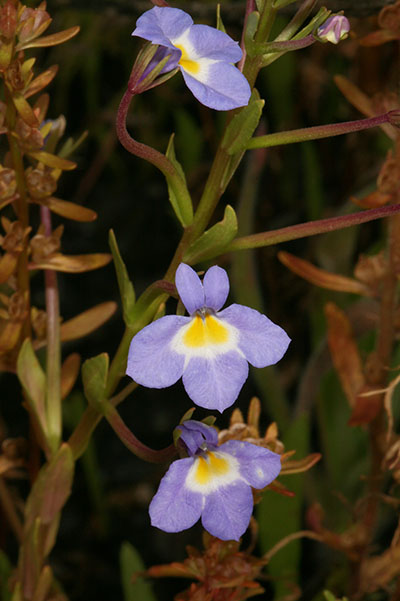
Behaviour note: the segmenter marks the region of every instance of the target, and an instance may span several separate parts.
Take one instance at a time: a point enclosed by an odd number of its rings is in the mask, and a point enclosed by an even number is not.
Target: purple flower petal
[[[175,429],[180,430],[181,434],[180,438],[184,443],[192,456],[194,455],[202,448],[206,445],[208,449],[215,449],[218,445],[218,433],[214,428],[196,420],[188,420],[181,424]]]
[[[175,48],[171,40],[181,36],[186,30],[192,26],[193,22],[192,18],[185,12],[179,9],[168,7],[158,7],[156,6],[146,12],[138,18],[135,29],[131,35],[140,37],[152,42],[153,44],[157,44],[171,48]]]
[[[149,512],[151,520],[151,524],[167,532],[178,532],[183,530],[189,528],[197,522],[200,517],[203,505],[203,495],[190,491],[185,486],[185,481],[188,473],[193,464],[193,458],[185,458],[172,463],[166,474],[162,479],[158,490],[151,502],[149,508]]]
[[[223,540],[239,540],[246,530],[249,524],[253,508],[253,496],[250,486],[241,481],[237,481],[210,494],[205,499],[205,505],[202,514],[202,523],[204,527],[210,534]]]
[[[228,276],[225,270],[217,266],[213,266],[207,270],[203,280],[203,284],[205,299],[205,306],[214,310],[217,311],[223,306],[228,296],[229,290],[229,281]]]
[[[132,339],[128,355],[128,361],[126,373],[141,385],[154,388],[161,388],[171,386],[182,376],[184,365],[184,357],[170,349],[169,343],[178,330],[188,322],[189,317],[173,316],[164,316],[143,329]]]
[[[206,69],[200,69],[202,79],[196,79],[181,67],[182,74],[187,85],[193,94],[201,103],[210,108],[217,110],[229,110],[247,105],[250,99],[251,91],[248,81],[240,71],[232,65],[221,62],[217,62],[206,65]],[[204,60],[209,59],[199,59],[199,65]]]
[[[202,57],[228,63],[237,63],[242,57],[242,51],[238,43],[233,40],[225,33],[212,27],[205,25],[193,25],[188,34],[188,40],[195,52],[196,58]],[[180,40],[176,40],[178,44]]]
[[[290,338],[282,328],[257,311],[239,304],[233,304],[217,314],[218,317],[225,320],[239,330],[240,336],[238,345],[248,361],[254,366],[259,368],[274,364],[282,358],[286,351],[290,342]]]
[[[196,357],[192,358],[185,369],[183,375],[183,383],[186,391],[189,396],[198,406],[210,409],[215,409],[221,412],[235,402],[244,383],[248,375],[248,363],[239,353],[232,351],[227,353],[219,355],[211,359]]]
[[[176,271],[175,282],[179,295],[189,314],[191,315],[200,309],[204,307],[205,300],[203,286],[199,277],[195,271],[191,267],[184,263],[181,263]]]
[[[257,446],[248,442],[231,440],[221,445],[218,450],[222,452],[228,453],[236,458],[239,462],[239,471],[244,480],[246,480],[251,487],[258,489],[262,489],[275,479],[279,474],[281,470],[281,466],[280,455],[262,447]]]

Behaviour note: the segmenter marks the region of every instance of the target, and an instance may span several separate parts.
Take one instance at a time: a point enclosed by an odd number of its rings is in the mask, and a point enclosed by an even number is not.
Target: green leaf
[[[7,557],[5,553],[0,549],[0,598],[4,601],[11,601],[11,593],[9,589],[8,582],[13,570],[12,566]]]
[[[295,493],[295,497],[288,497],[272,492],[267,492],[257,507],[257,513],[260,530],[260,544],[262,552],[266,552],[284,537],[302,529],[302,510],[304,501],[305,477],[304,473],[279,478],[286,487]],[[284,582],[295,582],[299,575],[301,542],[297,540],[290,543],[272,557],[268,565],[268,572],[275,585],[275,598],[279,598],[288,592]],[[283,438],[286,450],[296,449],[296,457],[301,458],[308,454],[309,442],[309,417],[305,414],[293,422]]]
[[[226,246],[233,240],[237,233],[238,227],[236,214],[233,208],[228,204],[225,209],[224,216],[222,220],[203,233],[202,236],[191,245],[184,255],[183,260],[191,265],[201,260],[212,258],[224,252]]]
[[[109,233],[109,244],[112,254],[118,282],[121,297],[123,312],[124,323],[129,327],[133,325],[133,321],[131,316],[135,303],[135,293],[133,285],[129,278],[127,270],[120,253],[115,236],[114,231],[111,229]]]
[[[216,13],[216,28],[221,31],[225,33],[227,33],[222,19],[221,12],[221,5],[219,4],[217,4]]]
[[[182,167],[176,158],[174,144],[174,134],[172,134],[169,141],[166,153],[166,156],[175,168],[178,176],[181,180],[183,187],[181,185],[179,194],[177,193],[178,189],[174,184],[174,180],[172,178],[166,177],[168,187],[169,199],[176,215],[183,227],[189,226],[193,221],[193,210],[191,198],[187,188],[185,175]]]
[[[54,520],[64,505],[70,494],[72,485],[74,466],[74,462],[71,449],[68,444],[64,443],[50,461],[41,469],[30,494],[25,508],[26,522],[25,527],[27,531],[39,518],[40,524],[48,525]]]
[[[47,430],[46,411],[45,401],[46,399],[46,376],[34,352],[30,339],[26,339],[22,345],[17,360],[17,374],[26,395],[30,408],[34,413],[43,432],[45,434]]]
[[[143,577],[138,577],[132,581],[132,576],[137,572],[144,571],[145,567],[141,558],[137,550],[128,542],[124,542],[121,546],[120,553],[120,563],[121,583],[124,597],[124,601],[156,601],[151,585]]]
[[[107,353],[103,353],[85,361],[82,367],[82,376],[85,395],[89,403],[102,412],[106,398],[106,388],[109,364],[109,357]]]
[[[245,150],[258,124],[261,117],[262,111],[265,101],[260,98],[258,91],[254,88],[248,105],[241,110],[232,120],[226,130],[222,142],[222,147],[231,155],[242,152]]]

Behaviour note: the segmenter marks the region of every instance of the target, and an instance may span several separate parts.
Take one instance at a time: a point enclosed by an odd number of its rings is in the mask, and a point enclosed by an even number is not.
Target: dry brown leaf
[[[61,341],[67,341],[74,340],[82,337],[94,331],[106,322],[115,312],[117,308],[117,304],[112,301],[108,301],[100,304],[67,321],[61,325],[60,331]]]
[[[371,296],[369,289],[366,285],[354,279],[343,276],[326,271],[315,266],[309,262],[283,251],[279,251],[278,256],[279,260],[293,272],[313,284],[326,289],[363,295],[364,296]]]
[[[327,303],[325,307],[325,312],[328,324],[328,343],[334,365],[351,408],[355,406],[357,396],[365,385],[362,363],[357,346],[354,340],[350,322],[344,312],[333,303]]]
[[[55,254],[35,263],[29,263],[29,269],[47,269],[70,273],[80,273],[100,268],[108,264],[111,260],[111,255],[107,253],[98,253],[83,255],[72,255],[68,256],[60,253],[55,253]]]
[[[61,370],[61,395],[62,399],[66,398],[71,391],[74,385],[79,374],[81,359],[80,355],[77,353],[73,353],[66,358],[62,365]]]
[[[89,222],[94,221],[97,217],[97,213],[90,209],[77,204],[54,197],[49,197],[34,201],[38,204],[47,206],[53,212],[66,218],[81,222]]]

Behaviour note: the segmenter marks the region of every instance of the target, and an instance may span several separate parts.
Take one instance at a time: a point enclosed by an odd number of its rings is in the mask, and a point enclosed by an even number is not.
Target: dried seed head
[[[380,27],[384,29],[388,29],[392,31],[398,31],[400,34],[400,0],[395,3],[385,7],[380,11],[378,18],[378,23]]]
[[[0,7],[0,33],[4,38],[8,40],[12,38],[15,34],[17,22],[17,11],[12,1],[8,0],[4,5]]]
[[[16,292],[9,298],[8,313],[11,321],[15,321],[19,322],[24,320],[27,315],[28,310],[27,300],[25,294],[21,292]]]
[[[21,223],[18,221],[14,221],[7,227],[7,231],[6,235],[2,238],[0,242],[2,247],[6,252],[12,253],[20,253],[23,249],[24,239],[27,233],[23,228]]]
[[[38,339],[42,340],[46,337],[47,319],[46,312],[35,307],[31,307],[31,319],[32,327]]]
[[[360,255],[354,270],[355,277],[360,281],[368,285],[372,290],[376,294],[386,272],[386,261],[383,251],[373,256]]]
[[[24,76],[22,72],[22,62],[20,58],[16,58],[9,66],[5,73],[5,78],[11,89],[15,91],[20,91],[24,89],[26,84]]]

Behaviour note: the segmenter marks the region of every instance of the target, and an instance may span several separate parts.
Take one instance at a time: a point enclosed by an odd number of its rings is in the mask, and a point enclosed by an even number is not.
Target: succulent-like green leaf
[[[177,175],[180,179],[182,184],[178,190],[175,184],[175,179],[166,176],[168,188],[169,199],[176,215],[183,227],[189,226],[193,221],[193,209],[190,195],[186,185],[186,178],[182,166],[176,158],[174,144],[174,134],[172,134],[169,141],[166,153],[167,157],[175,168]]]
[[[231,155],[244,151],[256,128],[260,119],[265,101],[260,98],[258,91],[254,88],[248,105],[241,110],[232,120],[229,124],[225,132],[222,142],[222,147]]]
[[[137,550],[128,542],[124,542],[121,546],[120,553],[120,564],[121,582],[124,601],[156,601],[150,583],[145,581],[142,577],[133,578],[136,572],[144,571],[145,567],[141,558]]]
[[[44,434],[47,428],[46,423],[46,409],[45,405],[46,393],[46,376],[34,352],[30,339],[26,339],[22,345],[17,360],[17,374],[25,393],[31,410],[34,412]]]
[[[236,215],[234,209],[228,204],[225,209],[224,216],[222,220],[203,233],[201,237],[191,245],[184,255],[183,260],[188,263],[193,264],[201,260],[212,258],[224,252],[225,248],[235,237],[237,233],[238,227]]]
[[[103,353],[85,361],[82,367],[82,376],[85,395],[89,403],[100,410],[106,398],[106,387],[109,364],[109,357],[107,353]]]
[[[109,235],[109,243],[112,254],[118,282],[121,297],[123,312],[123,317],[126,325],[129,327],[133,324],[132,313],[135,303],[135,293],[133,285],[129,278],[127,270],[121,256],[113,230],[110,230]]]

